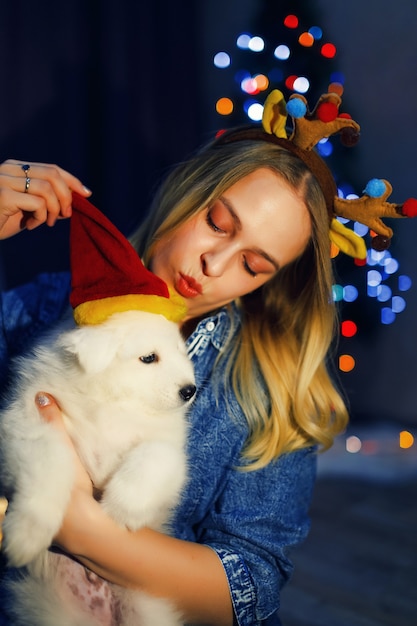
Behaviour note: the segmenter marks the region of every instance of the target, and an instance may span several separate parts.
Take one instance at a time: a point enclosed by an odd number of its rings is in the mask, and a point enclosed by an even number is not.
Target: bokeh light
[[[350,436],[346,438],[346,451],[350,453],[357,453],[361,450],[362,446],[362,443],[359,437],[355,436]]]
[[[396,317],[395,311],[394,313],[391,308],[387,307],[383,307],[381,310],[381,323],[387,325],[391,324],[395,321]]]
[[[214,61],[213,59],[214,65],[218,68],[224,68],[229,67],[231,63],[231,59],[229,55],[225,52],[218,52],[214,57]]]
[[[288,14],[284,20],[284,24],[287,28],[294,29],[298,27],[299,21],[296,15],[290,14],[289,16]]]
[[[233,93],[218,97],[215,105],[217,113],[222,117],[232,116],[234,126],[236,114],[242,114],[252,122],[259,123],[262,118],[265,93],[271,89],[281,89],[287,102],[291,93],[306,94],[312,87],[311,78],[308,73],[309,57],[317,64],[317,55],[321,56],[321,64],[324,69],[337,53],[336,46],[324,38],[324,30],[318,25],[302,24],[296,14],[290,14],[285,17],[281,31],[277,30],[277,41],[269,40],[260,33],[255,35],[249,31],[243,31],[234,39],[239,55],[227,50],[220,50],[213,58],[214,67],[225,73],[230,72]],[[372,307],[379,306],[379,322],[386,325],[394,323],[398,315],[407,308],[405,295],[412,287],[412,280],[402,269],[398,260],[393,257],[389,250],[377,251],[372,248],[372,238],[377,234],[358,221],[339,218],[337,219],[364,241],[367,251],[366,259],[351,259],[354,275],[349,274],[349,284],[344,284],[343,273],[337,272],[338,283],[332,286],[332,299],[341,310],[345,321],[340,324],[340,335],[349,338],[364,330],[361,326],[368,323],[366,309],[359,304],[353,307],[350,313],[348,305],[361,299],[372,298]],[[327,91],[342,96],[344,91],[345,77],[342,72],[328,69]],[[359,192],[349,181],[337,180],[338,197],[348,200],[360,198],[363,194],[363,185]],[[321,158],[337,157],[336,140],[332,136],[321,139],[315,147]],[[334,242],[330,242],[330,255],[335,264],[343,263],[343,269],[349,261]],[[349,354],[342,354],[339,360],[340,371],[349,372],[355,367],[355,357]],[[290,115],[287,122],[289,132],[292,123]],[[309,109],[313,110],[314,102],[309,102]],[[364,311],[365,323],[360,317]],[[295,74],[298,70],[304,74]],[[241,60],[238,68],[237,59]]]
[[[357,326],[355,322],[351,320],[346,320],[341,323],[341,335],[349,338],[354,336],[357,332]]]
[[[244,50],[249,48],[249,43],[251,39],[251,36],[247,33],[243,33],[238,36],[236,43],[237,47]]]
[[[219,99],[216,103],[216,111],[221,115],[230,115],[233,111],[234,107],[233,103],[231,99],[226,97],[224,97]]]
[[[322,46],[321,51],[322,56],[330,59],[335,57],[336,53],[336,47],[333,45],[335,44],[327,43]]]
[[[339,356],[339,369],[345,373],[349,372],[353,370],[355,366],[355,360],[352,355],[347,354],[343,354]]]
[[[249,104],[248,102],[246,109],[247,115],[252,121],[259,122],[262,118],[263,111],[263,107],[260,103],[256,102],[250,102]]]
[[[251,37],[248,44],[248,48],[253,52],[260,52],[264,50],[265,44],[264,40],[261,37],[257,36],[253,36],[255,37]]]
[[[405,431],[405,430],[400,432],[399,437],[399,444],[400,448],[407,449],[412,447],[414,443],[414,436],[409,431]]]
[[[312,35],[315,40],[319,40],[322,38],[323,34],[322,30],[320,27],[316,26],[312,26],[309,30],[308,32]]]
[[[314,43],[314,39],[313,35],[309,32],[304,32],[299,36],[298,41],[302,46],[307,47],[311,47]]]
[[[303,93],[302,94],[307,92],[310,86],[310,84],[307,78],[305,77],[299,77],[294,81],[293,88],[293,89],[299,93]]]
[[[277,59],[282,60],[287,60],[290,56],[291,52],[289,47],[286,45],[282,44],[278,46],[277,46],[274,51],[274,55]]]
[[[398,289],[401,291],[407,291],[411,288],[412,284],[412,281],[410,277],[406,275],[402,275],[398,276]]]

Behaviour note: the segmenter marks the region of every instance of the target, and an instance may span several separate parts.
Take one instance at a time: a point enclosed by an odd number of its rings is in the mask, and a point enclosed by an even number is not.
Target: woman
[[[191,412],[188,451],[191,475],[180,504],[174,514],[171,537],[146,528],[134,533],[119,527],[105,515],[93,497],[91,484],[74,452],[79,480],[55,543],[107,580],[171,599],[185,614],[187,623],[227,625],[278,624],[279,592],[292,571],[286,550],[304,539],[308,530],[308,509],[314,481],[317,448],[330,446],[334,436],[346,426],[346,408],[326,369],[326,356],[334,333],[335,311],[331,296],[332,274],[329,253],[329,219],[323,194],[315,177],[298,157],[280,146],[259,139],[226,143],[219,139],[173,170],[155,199],[147,220],[131,240],[149,267],[187,300],[188,315],[182,327],[196,372],[198,395]],[[51,226],[57,218],[71,215],[71,190],[90,195],[78,180],[58,167],[32,163],[22,179],[22,163],[11,160],[0,166],[0,234],[4,237],[45,222]],[[69,291],[68,276],[53,275],[3,295],[3,360],[25,348],[30,337],[63,315]],[[40,413],[64,432],[58,408],[45,389],[37,398]],[[13,307],[19,297],[21,316]]]

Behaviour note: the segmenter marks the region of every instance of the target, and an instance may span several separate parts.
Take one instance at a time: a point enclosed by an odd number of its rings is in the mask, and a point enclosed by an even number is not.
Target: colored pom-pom
[[[345,119],[352,119],[351,115],[347,113],[340,113],[339,112],[338,117]]]
[[[409,218],[417,216],[417,199],[411,198],[410,198],[403,204],[402,211],[402,215]]]
[[[386,187],[385,183],[382,179],[378,179],[374,178],[369,181],[366,186],[363,192],[370,197],[377,198],[382,196],[386,192]]]
[[[317,117],[323,122],[327,123],[333,121],[337,118],[338,114],[338,109],[337,105],[331,102],[322,102],[317,109]]]
[[[299,98],[291,98],[286,105],[287,113],[292,117],[296,119],[304,117],[307,111],[307,107],[305,103]]]
[[[390,238],[385,237],[381,235],[377,235],[371,239],[371,247],[375,250],[381,252],[389,248],[391,242]]]
[[[358,142],[360,138],[360,133],[352,127],[346,127],[341,130],[340,137],[341,143],[346,147],[351,147],[355,146]]]

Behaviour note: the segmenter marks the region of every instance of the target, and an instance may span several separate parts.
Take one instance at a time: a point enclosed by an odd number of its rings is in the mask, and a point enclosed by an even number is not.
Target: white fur
[[[100,503],[117,522],[133,530],[145,525],[164,530],[171,509],[177,502],[186,477],[186,461],[184,447],[186,432],[185,414],[187,403],[180,396],[179,390],[194,384],[193,371],[177,326],[159,315],[135,311],[116,314],[100,325],[73,328],[49,338],[34,354],[19,361],[15,397],[0,417],[1,473],[2,491],[11,499],[3,527],[3,549],[10,564],[16,567],[27,566],[28,575],[13,586],[18,624],[36,626],[90,626],[97,623],[93,618],[87,619],[66,607],[65,616],[59,598],[58,559],[68,559],[47,550],[61,525],[74,479],[69,451],[55,427],[41,420],[34,403],[35,392],[42,390],[51,393],[62,408],[67,429],[96,488],[104,492]],[[118,597],[121,626],[172,626],[182,623],[177,613],[164,601],[121,589],[111,585],[112,594]],[[146,364],[140,357],[155,355],[154,361]]]

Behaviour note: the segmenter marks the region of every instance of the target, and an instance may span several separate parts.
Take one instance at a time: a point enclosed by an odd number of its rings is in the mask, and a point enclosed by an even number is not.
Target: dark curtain
[[[1,0],[0,36],[1,82],[0,115],[0,157],[56,163],[78,176],[94,193],[92,199],[127,235],[139,221],[146,210],[152,190],[167,168],[196,147],[200,138],[199,103],[199,36],[196,3],[192,1],[136,0],[101,1],[97,0],[47,0],[37,3],[26,0]],[[19,283],[40,271],[66,268],[68,264],[67,223],[62,221],[54,230],[45,227],[0,243],[4,288]]]

